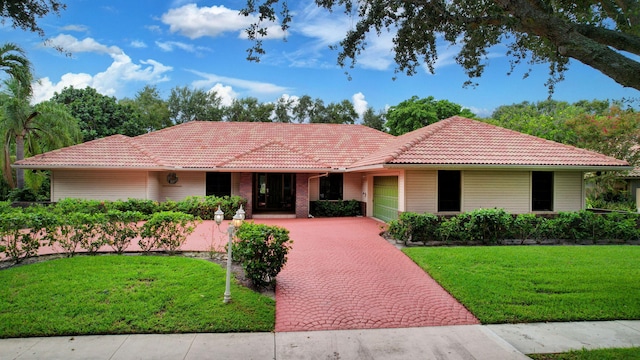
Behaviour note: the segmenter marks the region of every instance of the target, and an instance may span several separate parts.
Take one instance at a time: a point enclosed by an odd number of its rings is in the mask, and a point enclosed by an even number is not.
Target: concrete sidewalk
[[[0,359],[110,359],[114,360],[143,359],[287,359],[500,359],[529,359],[522,354],[560,352],[576,349],[586,349],[640,346],[640,321],[606,321],[597,322],[441,326],[431,327],[387,329],[264,333],[212,334],[131,335],[90,336],[6,339],[0,340]]]

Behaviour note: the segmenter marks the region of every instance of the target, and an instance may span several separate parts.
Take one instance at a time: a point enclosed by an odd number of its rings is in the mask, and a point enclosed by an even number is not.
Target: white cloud
[[[201,88],[205,88],[213,86],[215,84],[219,83],[243,89],[250,93],[263,95],[270,94],[280,94],[288,90],[286,87],[279,86],[274,84],[235,78],[226,77],[192,70],[191,72],[205,79],[202,80],[197,80],[192,83],[194,87]]]
[[[110,55],[117,55],[123,53],[121,49],[115,46],[110,47],[99,43],[90,37],[80,40],[73,36],[64,34],[61,34],[49,40],[50,46],[60,47],[67,51],[74,53],[88,52],[109,54]]]
[[[155,44],[162,50],[166,52],[173,52],[176,48],[187,52],[199,54],[203,51],[211,51],[208,48],[200,46],[194,46],[194,45],[181,42],[173,41],[165,41],[167,42],[156,41]]]
[[[356,18],[347,15],[339,12],[330,12],[312,4],[303,10],[299,20],[292,25],[291,31],[312,39],[311,43],[305,43],[303,47],[294,52],[287,54],[292,66],[299,67],[326,67],[328,63],[335,67],[335,57],[338,53],[327,51],[329,46],[338,44],[355,25]],[[357,58],[357,66],[364,68],[384,71],[389,69],[393,62],[393,38],[396,33],[383,30],[380,35],[373,33],[368,35],[366,40],[367,44],[366,48]],[[320,59],[331,53],[331,58],[328,62]]]
[[[86,32],[88,31],[88,27],[84,25],[78,25],[70,24],[72,25],[67,25],[61,28],[62,31],[69,31],[82,32]]]
[[[138,40],[133,40],[130,44],[131,47],[136,48],[147,48],[146,42]]]
[[[68,35],[60,35],[52,40],[55,44],[63,46],[67,50],[75,53],[90,52],[109,55],[113,60],[107,69],[93,75],[85,73],[68,73],[61,76],[60,81],[54,82],[48,77],[41,79],[39,83],[34,85],[34,104],[49,99],[56,92],[61,91],[64,87],[71,86],[82,88],[89,86],[94,88],[101,94],[117,97],[129,82],[157,83],[169,80],[165,73],[172,71],[172,67],[164,65],[152,59],[142,60],[136,63],[118,47],[114,46],[109,47],[99,43],[90,37],[80,40]]]
[[[394,64],[393,41],[395,34],[387,32],[383,32],[378,36],[372,36],[367,39],[367,47],[357,58],[357,64],[363,68],[384,71],[389,69]]]
[[[211,37],[216,37],[228,32],[237,33],[242,37],[245,29],[251,24],[257,21],[256,16],[245,16],[240,14],[238,10],[229,9],[224,6],[199,7],[192,3],[176,8],[172,8],[162,15],[161,21],[169,26],[171,33],[178,33],[191,39],[195,39],[206,36]],[[279,27],[268,24],[264,24],[270,28],[269,34],[266,38],[282,38],[283,34]]]
[[[238,94],[235,92],[231,86],[226,86],[220,83],[216,83],[208,92],[213,92],[215,91],[218,97],[221,98],[221,104],[224,106],[229,106],[232,104],[233,100],[237,98]]]
[[[362,92],[358,92],[352,96],[352,100],[354,107],[355,111],[358,113],[359,117],[363,117],[362,116],[366,111],[368,107],[368,103],[365,99],[364,93],[363,95]]]
[[[353,25],[352,20],[344,14],[337,12],[331,12],[320,8],[314,4],[309,4],[303,12],[304,16],[301,17],[300,22],[295,24],[296,31],[307,37],[318,39],[316,45],[326,47],[337,43],[344,38],[347,32]]]
[[[144,27],[150,31],[150,32],[155,33],[161,34],[162,33],[162,29],[160,26],[156,25],[148,25]]]
[[[494,109],[481,108],[470,106],[471,107],[463,106],[463,108],[467,108],[468,109],[473,113],[480,117],[485,117],[483,118],[490,117],[493,113]]]

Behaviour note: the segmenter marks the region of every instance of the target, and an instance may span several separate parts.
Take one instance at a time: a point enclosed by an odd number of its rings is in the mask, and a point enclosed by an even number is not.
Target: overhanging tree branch
[[[518,19],[516,31],[520,31],[546,39],[555,46],[560,55],[575,59],[598,70],[623,86],[630,87],[640,90],[640,63],[629,58],[612,49],[608,46],[594,40],[582,34],[576,25],[567,22],[563,19],[541,10],[526,0],[493,0],[505,11]]]

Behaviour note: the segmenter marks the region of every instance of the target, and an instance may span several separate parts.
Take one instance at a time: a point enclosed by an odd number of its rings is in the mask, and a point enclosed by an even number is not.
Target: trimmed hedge
[[[458,243],[463,244],[481,244],[488,245],[518,242],[522,244],[528,240],[539,243],[545,240],[553,240],[580,244],[589,243],[626,243],[640,240],[640,214],[614,212],[603,214],[597,214],[586,210],[575,212],[560,212],[554,215],[540,216],[533,214],[524,214],[512,215],[501,209],[480,209],[450,217],[438,216],[431,214],[401,213],[398,219],[389,223],[388,233],[397,240],[405,243],[416,242],[442,244]]]
[[[311,202],[310,207],[310,214],[316,217],[341,217],[362,216],[361,206],[361,202],[357,200],[319,200]]]
[[[0,252],[16,263],[37,255],[40,246],[52,246],[69,258],[81,249],[93,255],[102,247],[108,244],[117,254],[122,254],[134,239],[140,237],[140,245],[145,251],[160,250],[175,253],[185,241],[187,235],[194,231],[198,219],[212,219],[219,205],[225,213],[225,218],[230,219],[240,205],[246,205],[246,200],[240,197],[191,197],[179,202],[169,201],[161,203],[149,200],[130,199],[126,201],[108,201],[68,199],[47,206],[36,204],[26,207],[12,207],[10,202],[0,202]]]
[[[231,219],[240,205],[246,207],[247,200],[238,196],[226,196],[222,197],[208,196],[190,196],[179,202],[169,200],[164,202],[160,202],[151,200],[129,199],[126,201],[109,201],[74,199],[64,199],[52,205],[52,208],[59,213],[67,213],[78,212],[91,214],[98,213],[106,213],[110,210],[118,210],[124,212],[130,211],[139,212],[145,215],[150,215],[155,213],[167,211],[180,212],[192,215],[203,220],[213,220],[214,214],[219,205],[225,215],[225,219]]]

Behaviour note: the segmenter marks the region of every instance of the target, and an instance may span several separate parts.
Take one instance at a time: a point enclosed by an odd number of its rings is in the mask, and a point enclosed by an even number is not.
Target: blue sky
[[[38,21],[52,44],[61,45],[73,54],[68,57],[43,43],[36,34],[14,29],[7,24],[0,28],[4,42],[15,42],[26,50],[40,83],[34,89],[36,102],[46,100],[66,86],[81,88],[91,86],[101,93],[118,98],[132,97],[147,84],[156,85],[165,100],[175,86],[187,86],[216,91],[228,104],[233,98],[255,97],[264,102],[275,102],[280,96],[321,98],[326,103],[351,100],[360,113],[368,106],[379,110],[415,96],[449,100],[462,105],[482,116],[487,116],[498,106],[528,101],[533,102],[547,99],[548,91],[544,84],[549,70],[545,65],[535,66],[527,79],[522,78],[529,65],[519,67],[508,77],[509,65],[503,46],[496,46],[491,52],[486,70],[477,87],[463,87],[466,76],[454,60],[457,48],[442,44],[435,76],[422,69],[412,77],[398,73],[395,81],[391,34],[370,38],[370,49],[363,53],[354,69],[349,69],[351,80],[345,75],[345,70],[336,65],[337,52],[329,49],[329,45],[336,44],[352,24],[352,20],[339,12],[331,13],[318,9],[309,1],[290,1],[295,17],[285,42],[280,31],[273,31],[271,38],[265,40],[266,55],[257,63],[246,61],[247,49],[252,45],[243,34],[251,19],[238,15],[246,0],[212,1],[109,0],[66,0],[67,9],[58,16],[49,16]],[[624,88],[600,73],[573,60],[565,80],[557,86],[553,99],[573,102],[578,100],[640,98],[640,91]]]

